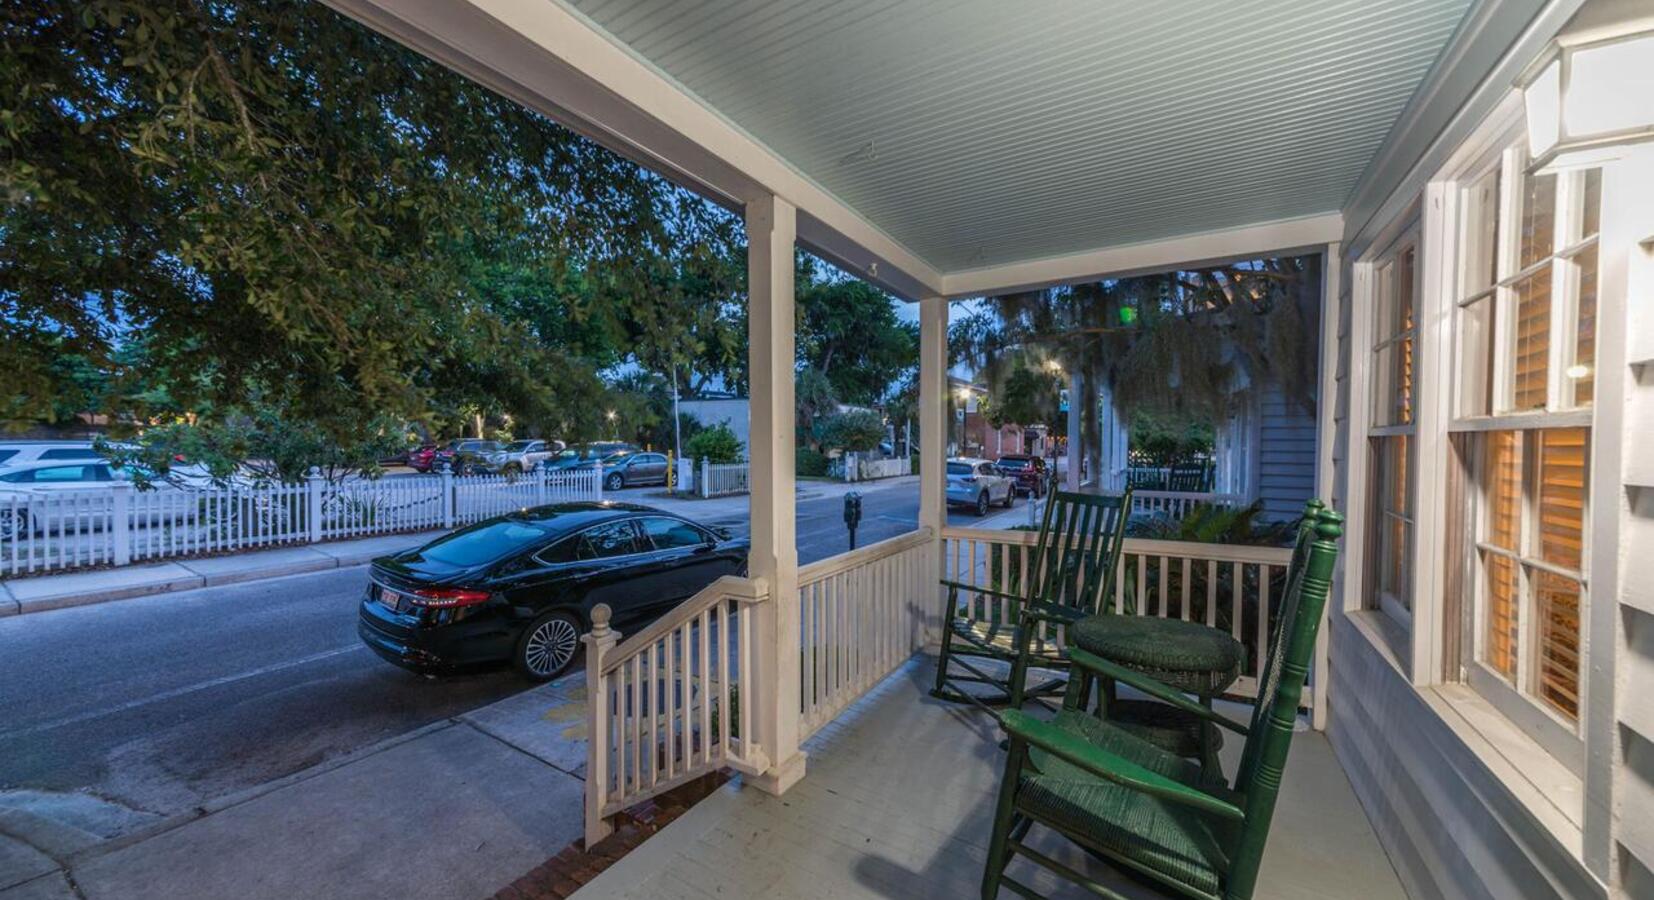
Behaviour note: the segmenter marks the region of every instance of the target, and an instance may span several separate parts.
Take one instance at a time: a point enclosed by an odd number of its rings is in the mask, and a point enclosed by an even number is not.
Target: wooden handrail
[[[879,559],[897,554],[929,542],[934,538],[929,527],[922,527],[913,531],[890,538],[800,567],[797,578],[801,586]]]
[[[769,595],[767,583],[760,579],[751,579],[734,576],[722,576],[637,633],[621,641],[605,657],[602,672],[607,674],[616,670],[641,649],[647,648],[667,634],[690,621],[704,610],[726,599],[755,602],[767,599]]]
[[[1203,560],[1281,565],[1285,565],[1291,561],[1291,548],[1152,539],[1126,537],[1122,553],[1128,555],[1165,556]],[[1015,545],[1035,546],[1039,540],[1037,532],[950,527],[943,528],[942,535],[944,539]]]

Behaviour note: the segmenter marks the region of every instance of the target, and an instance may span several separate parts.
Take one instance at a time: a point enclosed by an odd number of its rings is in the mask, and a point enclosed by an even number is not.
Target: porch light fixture
[[[1526,111],[1531,171],[1547,171],[1598,164],[1615,156],[1619,146],[1654,140],[1654,22],[1644,21],[1640,31],[1572,43],[1554,43],[1518,80]]]

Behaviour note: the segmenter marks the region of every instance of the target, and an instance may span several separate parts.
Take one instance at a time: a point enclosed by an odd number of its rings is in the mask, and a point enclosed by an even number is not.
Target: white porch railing
[[[510,479],[503,476],[455,477],[443,475],[330,483],[316,475],[301,484],[175,486],[142,491],[122,481],[90,489],[0,495],[0,576],[13,576],[301,543],[451,527],[476,521],[517,508],[571,500],[602,499],[601,471],[535,473]]]
[[[609,609],[601,604],[593,613],[593,631],[584,638],[587,648],[586,673],[589,724],[586,805],[587,847],[609,834],[608,819],[616,813],[699,776],[727,766],[756,775],[768,764],[757,744],[742,740],[754,722],[752,712],[754,661],[751,633],[752,606],[769,598],[765,584],[726,575],[638,633],[617,644],[618,635],[608,629]]]
[[[768,768],[773,748],[742,742],[754,717],[755,684],[780,680],[756,670],[757,652],[750,639],[755,605],[773,601],[763,583],[726,576],[634,636],[619,643],[607,626],[607,609],[594,616],[593,633],[586,635],[589,742],[586,806],[587,846],[609,834],[608,819],[618,812],[701,775],[726,767],[757,776]],[[799,741],[814,733],[912,655],[925,641],[924,622],[937,597],[934,541],[929,530],[919,530],[800,568],[798,575],[800,695],[797,708]],[[785,666],[791,655],[778,655]]]
[[[924,621],[935,601],[937,587],[931,531],[922,529],[801,567],[799,574],[802,708],[801,739],[807,738],[911,656],[925,642]]]
[[[703,498],[748,493],[750,489],[750,463],[714,464],[704,459],[701,462],[696,488],[696,492]]]
[[[1180,520],[1197,507],[1204,505],[1227,507],[1237,507],[1246,505],[1245,497],[1239,494],[1229,494],[1210,492],[1193,492],[1137,490],[1132,493],[1132,513],[1164,516],[1173,520]]]
[[[1230,690],[1234,695],[1255,697],[1267,649],[1274,604],[1279,602],[1291,553],[1290,548],[1244,546],[1126,538],[1115,586],[1124,614],[1153,615],[1197,621],[1228,631],[1246,647],[1248,669]],[[949,528],[943,530],[943,577],[989,588],[1016,571],[1025,579],[1037,539],[1036,532]],[[963,603],[989,603],[985,595],[968,596],[961,592]],[[1313,685],[1306,689],[1303,704],[1311,705]]]

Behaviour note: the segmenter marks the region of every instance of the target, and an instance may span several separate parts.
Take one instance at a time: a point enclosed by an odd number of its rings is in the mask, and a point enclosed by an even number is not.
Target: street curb
[[[151,567],[128,567],[117,570],[100,570],[88,573],[73,573],[52,578],[74,578],[87,575],[104,575],[117,572],[136,578],[159,575],[147,581],[113,587],[84,590],[69,588],[53,592],[48,591],[35,596],[20,595],[8,584],[8,591],[18,607],[19,615],[104,603],[112,601],[194,589],[204,586],[204,578],[178,563],[164,563]],[[170,569],[188,574],[159,574],[162,569]]]
[[[262,564],[255,558],[235,554],[175,560],[150,564],[45,575],[38,577],[0,581],[0,618],[151,596],[161,594],[272,579],[363,565],[393,549],[416,545],[441,531],[387,535],[355,541],[300,545],[253,552],[284,555],[278,560],[266,559]],[[46,582],[62,578],[70,583],[107,578],[119,574],[138,579],[167,568],[187,573],[140,583],[85,590],[67,589],[53,593]],[[219,567],[218,561],[247,560],[244,568]],[[28,586],[29,592],[20,596],[14,588]],[[32,596],[36,584],[43,590]],[[314,556],[292,552],[302,550]]]

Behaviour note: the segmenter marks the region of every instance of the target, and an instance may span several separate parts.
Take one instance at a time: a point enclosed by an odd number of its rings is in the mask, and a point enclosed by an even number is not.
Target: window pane
[[[637,551],[633,526],[629,520],[594,527],[586,531],[577,553],[581,559],[604,558],[626,555]]]
[[[1585,174],[1582,217],[1582,239],[1596,234],[1600,231],[1601,191],[1601,169],[1590,169]]]
[[[1538,537],[1540,559],[1577,572],[1582,568],[1582,560],[1587,461],[1587,431],[1581,428],[1545,429],[1539,433],[1539,464]]]
[[[1543,409],[1547,400],[1548,359],[1550,340],[1551,267],[1547,264],[1515,286],[1515,341],[1513,410]]]
[[[1393,334],[1412,329],[1414,316],[1415,248],[1408,246],[1398,254],[1395,266],[1395,280],[1394,287],[1396,294]]]
[[[1519,550],[1522,503],[1522,479],[1523,433],[1518,431],[1500,431],[1488,433],[1486,471],[1488,482],[1488,512],[1485,542],[1514,552]]]
[[[1539,628],[1537,647],[1538,656],[1537,693],[1546,703],[1569,718],[1577,718],[1579,694],[1579,662],[1580,588],[1576,581],[1540,570],[1535,570],[1535,610]]]
[[[1594,396],[1595,330],[1597,293],[1598,249],[1593,246],[1577,254],[1574,261],[1578,268],[1578,312],[1574,364],[1566,373],[1572,381],[1574,403],[1578,406],[1590,406]]]
[[[1484,654],[1484,662],[1510,680],[1514,680],[1516,651],[1518,640],[1518,619],[1516,563],[1509,557],[1484,551],[1482,555],[1486,585],[1486,628]]]
[[[1463,283],[1461,299],[1491,287],[1497,279],[1499,174],[1496,169],[1467,191],[1466,204],[1467,226]]]
[[[1554,240],[1556,178],[1554,174],[1526,175],[1523,180],[1522,203],[1522,218],[1518,270],[1533,265],[1553,252]]]
[[[664,517],[650,517],[642,520],[640,524],[655,548],[660,550],[696,547],[709,543],[706,535],[693,525],[681,520]]]
[[[1486,416],[1491,410],[1492,359],[1489,350],[1492,340],[1496,304],[1491,296],[1487,296],[1462,308],[1458,314],[1461,354],[1461,367],[1459,391],[1459,416]]]
[[[1372,584],[1376,591],[1374,601],[1385,594],[1404,608],[1410,609],[1410,566],[1411,506],[1409,461],[1409,438],[1404,435],[1373,438],[1374,483],[1377,487],[1378,526],[1373,544]]]
[[[1394,398],[1394,421],[1399,424],[1411,423],[1413,419],[1413,389],[1414,369],[1413,360],[1414,340],[1409,337],[1402,340],[1396,347],[1396,358],[1394,362],[1397,369],[1395,377],[1397,386]]]

